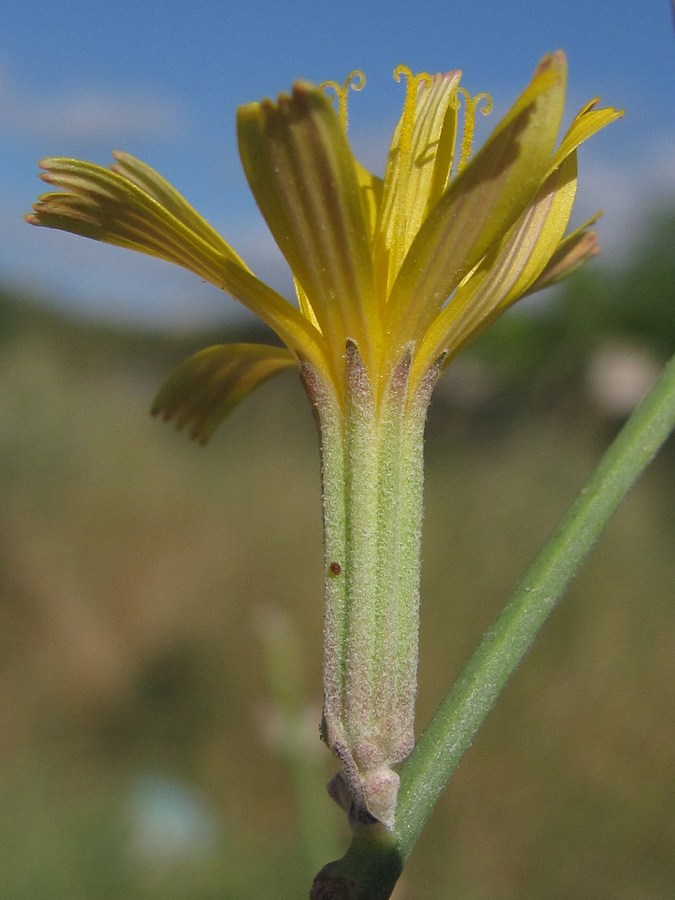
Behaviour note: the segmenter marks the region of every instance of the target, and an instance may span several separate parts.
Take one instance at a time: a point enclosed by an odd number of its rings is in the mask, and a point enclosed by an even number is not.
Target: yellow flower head
[[[460,72],[415,75],[401,66],[394,75],[407,81],[403,112],[393,135],[383,179],[370,173],[355,158],[346,135],[347,85],[297,83],[290,94],[241,107],[237,115],[239,150],[246,176],[261,211],[295,278],[297,307],[258,279],[227,243],[152,169],[127,154],[117,152],[111,169],[72,159],[52,158],[42,161],[43,180],[63,190],[42,195],[27,221],[139,250],[178,263],[229,293],[269,324],[286,348],[246,344],[210,347],[189,359],[170,377],[156,400],[155,410],[190,426],[192,435],[205,441],[232,406],[270,376],[299,363],[309,366],[340,403],[344,396],[346,344],[357,347],[376,397],[382,396],[403,356],[411,359],[409,389],[412,393],[442,357],[446,362],[518,298],[561,279],[598,251],[596,236],[587,225],[565,237],[576,188],[576,150],[583,141],[622,114],[610,108],[598,109],[595,100],[581,108],[556,150],[566,88],[566,59],[561,51],[543,58],[531,81],[479,151],[470,156],[474,114],[486,95],[471,98],[460,84]],[[337,113],[325,90],[329,86],[338,93]]]

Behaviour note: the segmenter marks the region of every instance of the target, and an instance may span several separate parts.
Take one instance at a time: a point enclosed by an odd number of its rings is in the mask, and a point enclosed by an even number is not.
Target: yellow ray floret
[[[57,189],[40,197],[27,221],[134,249],[177,263],[228,292],[270,326],[289,350],[251,345],[211,348],[183,363],[158,398],[158,409],[191,429],[203,441],[232,406],[256,386],[294,363],[310,367],[339,404],[344,402],[346,345],[357,347],[371,383],[376,406],[403,357],[411,354],[410,395],[441,357],[448,361],[516,300],[566,276],[600,250],[592,221],[566,236],[576,190],[578,146],[622,114],[591,101],[580,110],[556,149],[566,90],[567,66],[563,52],[544,56],[526,88],[475,155],[470,155],[476,110],[488,111],[492,102],[485,94],[470,95],[460,83],[460,71],[431,75],[398,67],[394,76],[406,83],[403,109],[392,138],[382,178],[366,170],[355,157],[347,136],[347,94],[365,83],[361,73],[351,73],[342,85],[297,83],[290,94],[240,107],[237,122],[239,150],[245,173],[259,207],[293,274],[297,306],[258,279],[227,242],[154,169],[126,154],[117,153],[111,170],[78,160],[53,158],[42,161],[43,179]],[[337,95],[337,112],[325,93],[328,88]]]

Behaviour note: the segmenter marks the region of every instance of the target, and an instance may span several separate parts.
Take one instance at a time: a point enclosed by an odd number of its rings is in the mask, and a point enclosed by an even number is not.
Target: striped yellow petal
[[[385,299],[398,274],[402,263],[429,209],[445,191],[454,155],[457,115],[456,92],[460,77],[460,72],[431,76],[424,73],[415,76],[408,70],[401,67],[396,74],[404,73],[408,80],[407,93],[402,115],[395,131],[388,157],[384,180],[381,212],[374,249],[379,295]]]
[[[238,110],[238,133],[240,154],[246,175],[259,207],[274,237],[302,288],[325,337],[336,355],[343,356],[346,338],[355,339],[366,358],[377,337],[369,231],[356,164],[340,122],[329,101],[321,90],[305,83],[297,83],[290,96],[281,94],[278,101],[248,104]]]
[[[369,171],[355,159],[355,167],[357,178],[361,191],[361,197],[369,237],[372,241],[379,216],[383,191],[383,180]]]
[[[571,154],[545,181],[537,196],[500,243],[491,250],[476,269],[459,287],[447,306],[432,323],[422,343],[416,363],[420,374],[441,354],[445,354],[446,364],[511,304],[524,294],[540,274],[559,245],[570,216],[576,184],[576,154]]]
[[[235,343],[205,348],[181,363],[163,384],[152,406],[152,415],[162,415],[165,421],[174,421],[178,430],[187,427],[191,438],[205,443],[232,409],[255,389],[278,373],[298,365],[295,356],[285,348],[245,343]]]
[[[42,195],[34,206],[34,213],[26,218],[32,224],[54,228],[145,253],[185,267],[230,294],[269,325],[288,346],[310,360],[325,374],[330,370],[323,342],[317,329],[280,295],[255,276],[220,235],[207,224],[190,205],[153,170],[126,154],[116,154],[117,161],[114,171],[85,161],[66,158],[48,158],[39,163],[44,170],[42,180],[61,190]]]
[[[423,333],[446,299],[466,274],[472,270],[495,242],[499,240],[522,213],[538,190],[549,165],[563,108],[566,80],[566,59],[561,52],[543,58],[531,82],[484,146],[452,183],[421,228],[407,255],[391,293],[389,325],[399,343]]]
[[[539,276],[525,292],[523,296],[534,293],[539,290],[557,283],[571,274],[585,262],[600,252],[597,232],[590,227],[600,216],[599,212],[578,229],[568,235],[562,240]]]
[[[153,169],[128,154],[116,152],[111,170],[69,158],[45,159],[43,179],[57,189],[40,197],[27,221],[138,250],[181,265],[231,294],[273,329],[297,361],[308,366],[338,403],[345,401],[346,346],[357,346],[378,404],[403,353],[412,351],[411,385],[418,384],[442,357],[448,360],[514,301],[566,276],[598,250],[597,238],[587,225],[564,238],[576,190],[576,154],[578,146],[623,113],[590,101],[577,113],[556,151],[554,146],[563,108],[567,74],[565,55],[560,51],[543,58],[526,88],[480,150],[470,158],[476,109],[487,112],[492,102],[486,94],[469,95],[459,84],[460,72],[430,75],[399,67],[394,76],[406,75],[407,87],[403,110],[391,142],[383,180],[358,163],[347,141],[347,97],[351,88],[365,84],[363,74],[353,71],[342,84],[325,82],[338,96],[337,113],[321,88],[299,81],[289,95],[240,107],[237,122],[239,148],[245,173],[259,207],[291,269],[298,300],[297,307],[258,279],[219,234]],[[272,358],[237,351],[218,372],[233,389],[264,378]],[[226,359],[222,349],[198,361],[200,365]]]
[[[623,111],[611,107],[596,109],[599,100],[595,98],[587,103],[574,118],[551,162],[550,170],[556,168],[562,161],[566,157],[576,149],[589,138],[612,122],[623,116]]]
[[[218,266],[223,257],[242,263],[226,242],[213,230],[195,231],[191,223],[178,216],[144,188],[120,173],[94,164],[67,158],[48,158],[40,162],[42,181],[63,190],[42,195],[35,207],[34,223],[66,230],[109,243],[129,247],[179,264],[212,281],[217,278]]]
[[[206,241],[218,247],[241,265],[247,268],[244,262],[224,240],[188,202],[179,192],[151,167],[129,154],[115,150],[112,154],[115,162],[111,167],[112,171],[137,186],[155,200],[194,233],[200,236]]]

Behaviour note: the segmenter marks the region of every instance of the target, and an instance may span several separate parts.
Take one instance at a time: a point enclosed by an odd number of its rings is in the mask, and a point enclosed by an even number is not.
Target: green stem
[[[342,763],[342,770],[330,786],[331,795],[348,810],[353,824],[377,821],[393,827],[399,778],[393,768],[409,754],[414,742],[414,709],[416,688],[420,546],[422,518],[423,434],[427,405],[437,373],[435,369],[411,396],[409,389],[410,353],[406,352],[390,374],[380,396],[354,342],[349,341],[345,353],[345,397],[342,405],[307,367],[304,372],[305,385],[315,407],[321,442],[326,573],[323,738]]]
[[[514,670],[523,659],[536,636],[617,507],[675,427],[675,356],[639,407],[634,412],[571,507],[483,639],[400,770],[401,783],[393,842],[377,841],[377,853],[367,848],[374,842],[357,829],[347,855],[324,868],[314,883],[322,888],[311,895],[317,900],[331,897],[352,900],[368,897],[385,900],[389,895],[437,799]],[[376,893],[363,892],[364,884],[379,885]]]

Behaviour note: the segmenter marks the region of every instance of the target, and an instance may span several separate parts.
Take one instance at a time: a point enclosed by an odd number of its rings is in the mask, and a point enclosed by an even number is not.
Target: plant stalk
[[[429,398],[436,372],[411,397],[409,389],[410,355],[407,351],[382,387],[374,384],[354,342],[347,342],[345,364],[345,397],[342,403],[307,370],[303,377],[316,413],[321,443],[325,553],[324,699],[322,737],[341,762],[343,767],[329,787],[330,794],[348,811],[353,825],[380,822],[391,829],[394,824],[399,777],[393,768],[409,754],[413,746],[418,644],[420,557],[423,492],[423,432]]]

